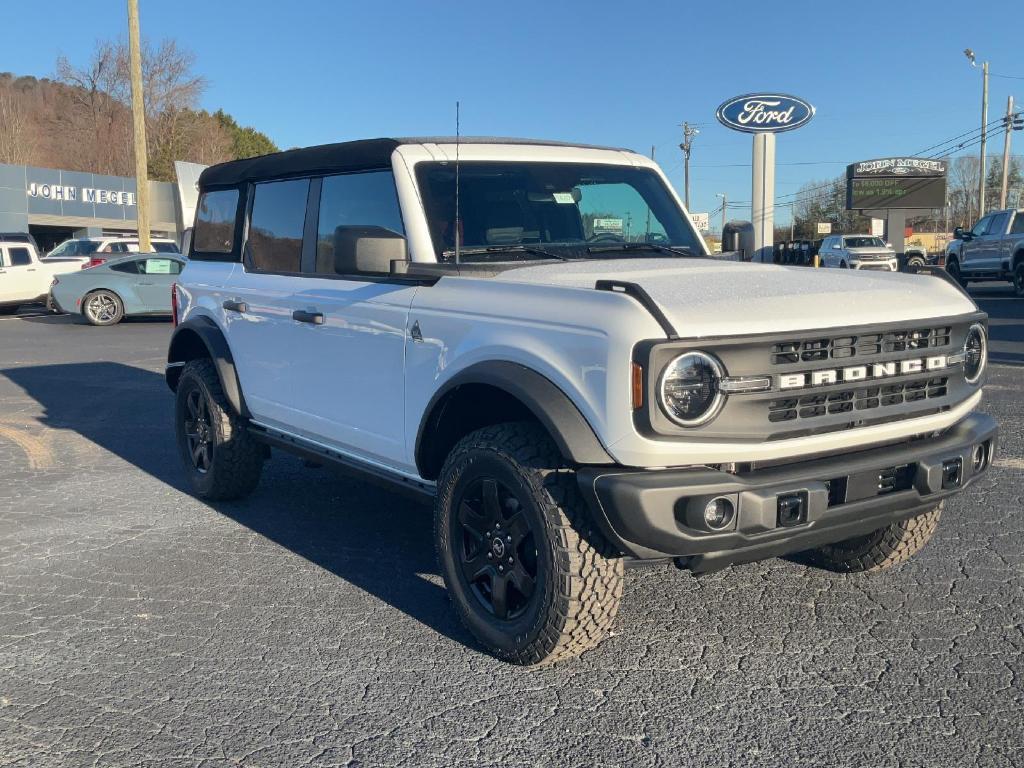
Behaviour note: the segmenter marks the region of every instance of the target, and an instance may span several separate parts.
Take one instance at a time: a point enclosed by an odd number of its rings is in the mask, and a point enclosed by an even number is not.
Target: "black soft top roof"
[[[381,138],[344,142],[290,150],[211,166],[202,172],[199,182],[201,188],[237,185],[246,182],[307,175],[359,171],[389,167],[392,153],[399,145],[429,143],[450,144],[456,141],[455,137],[405,137],[401,138]],[[622,150],[615,148],[554,141],[492,137],[460,137],[459,142],[466,144],[510,144]]]

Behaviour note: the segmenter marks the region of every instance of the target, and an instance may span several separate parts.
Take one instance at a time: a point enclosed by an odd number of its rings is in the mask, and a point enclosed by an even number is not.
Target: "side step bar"
[[[421,501],[431,501],[436,493],[436,486],[432,483],[413,479],[385,467],[373,464],[345,454],[311,440],[250,422],[248,429],[253,438],[266,445],[291,453],[311,462],[328,465],[346,474],[414,497]]]

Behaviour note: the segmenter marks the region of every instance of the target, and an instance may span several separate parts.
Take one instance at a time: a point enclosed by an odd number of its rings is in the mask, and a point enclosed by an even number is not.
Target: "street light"
[[[725,193],[716,193],[715,196],[722,199],[722,213],[721,215],[722,229],[723,234],[726,223],[727,211],[727,198]]]
[[[989,65],[987,61],[982,63],[983,81],[982,107],[980,146],[980,165],[978,198],[979,202],[979,219],[985,215],[985,193],[986,182],[985,177],[986,155],[988,95]],[[973,67],[977,66],[975,52],[970,48],[966,48],[963,53]]]

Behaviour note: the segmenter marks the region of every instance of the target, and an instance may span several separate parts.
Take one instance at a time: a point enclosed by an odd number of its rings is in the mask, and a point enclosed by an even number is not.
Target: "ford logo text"
[[[734,130],[751,133],[781,132],[795,129],[809,122],[815,111],[814,107],[805,101],[796,97],[783,94],[748,94],[725,101],[717,110],[716,117],[722,124]]]

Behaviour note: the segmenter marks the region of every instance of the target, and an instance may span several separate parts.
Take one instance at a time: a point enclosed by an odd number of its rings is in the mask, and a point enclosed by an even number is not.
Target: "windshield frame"
[[[707,246],[673,190],[658,167],[652,163],[626,163],[568,157],[557,158],[490,156],[462,160],[459,165],[461,171],[488,167],[535,166],[543,178],[543,166],[560,166],[564,173],[572,174],[576,167],[593,169],[596,176],[604,168],[613,180],[619,174],[624,178],[608,182],[630,187],[632,193],[638,195],[652,212],[662,237],[649,241],[655,230],[630,239],[616,240],[593,240],[581,239],[559,241],[533,237],[502,243],[460,243],[460,251],[476,252],[489,251],[487,262],[506,260],[510,262],[537,261],[538,255],[526,253],[531,247],[557,253],[557,259],[585,260],[595,258],[588,250],[593,245],[609,246],[602,258],[620,242],[624,246],[621,253],[623,259],[650,258],[652,254],[645,249],[633,249],[629,247],[648,243],[690,251],[696,256],[707,256]],[[452,195],[435,198],[441,187],[432,187],[427,174],[438,168],[454,171],[454,161],[422,158],[411,164],[410,175],[422,215],[430,253],[437,264],[449,264],[455,261],[453,243],[440,239],[438,220],[451,218]],[[466,200],[465,176],[460,175],[460,198]],[[471,263],[473,254],[460,255],[460,260]],[[631,182],[634,175],[639,179],[642,173],[643,186]],[[461,217],[465,223],[465,206],[460,204]],[[441,210],[448,211],[449,216],[437,216]],[[673,257],[666,251],[661,252],[661,257]]]

